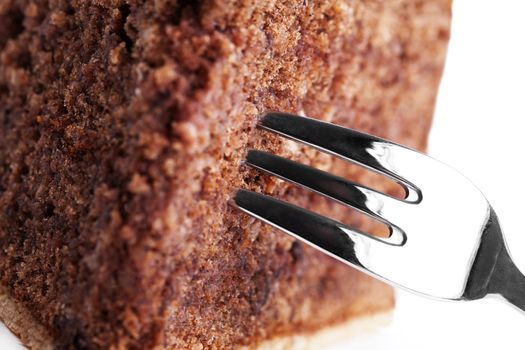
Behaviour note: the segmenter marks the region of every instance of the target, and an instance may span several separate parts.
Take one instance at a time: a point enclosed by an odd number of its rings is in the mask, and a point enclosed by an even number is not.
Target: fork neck
[[[525,277],[512,260],[504,241],[503,242],[503,246],[497,259],[487,290],[488,294],[498,294],[504,297],[509,302],[523,311],[525,311]]]
[[[488,294],[495,294],[503,296],[506,300],[523,311],[525,311],[525,277],[513,262],[508,250],[507,246],[496,215],[491,207],[490,215],[480,241],[480,245],[473,264],[464,295],[465,299],[473,300],[482,298]]]

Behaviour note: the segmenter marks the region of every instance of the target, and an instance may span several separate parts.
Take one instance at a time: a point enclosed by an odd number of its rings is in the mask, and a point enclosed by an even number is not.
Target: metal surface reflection
[[[494,211],[483,195],[470,181],[453,169],[426,155],[383,139],[313,119],[282,113],[268,113],[260,119],[260,127],[373,170],[398,182],[406,191],[406,198],[399,199],[317,169],[265,152],[253,150],[247,154],[246,164],[314,191],[358,210],[388,225],[391,231],[390,238],[378,238],[304,209],[264,195],[240,189],[234,196],[234,204],[243,211],[268,223],[340,260],[389,283],[426,296],[451,300],[475,300],[490,294],[499,294],[520,309],[525,311],[525,278],[512,262]]]

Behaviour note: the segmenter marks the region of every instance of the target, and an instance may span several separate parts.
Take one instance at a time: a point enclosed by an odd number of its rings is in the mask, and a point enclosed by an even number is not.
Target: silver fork
[[[262,220],[298,239],[351,266],[393,285],[430,297],[451,300],[473,300],[497,293],[525,312],[525,278],[511,259],[496,214],[482,193],[466,178],[450,167],[426,155],[386,140],[350,129],[312,119],[284,113],[271,112],[260,118],[259,127],[303,143],[362,166],[395,180],[406,190],[406,198],[399,199],[326,172],[259,150],[249,150],[246,159],[247,165],[309,189],[357,210],[385,223],[390,229],[390,238],[379,238],[318,214],[262,194],[240,189],[234,195],[233,204],[244,212]]]

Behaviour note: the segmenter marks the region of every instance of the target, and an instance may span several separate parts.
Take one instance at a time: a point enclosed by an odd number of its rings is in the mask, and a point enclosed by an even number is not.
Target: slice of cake
[[[396,188],[323,154],[255,129],[256,115],[271,109],[308,115],[381,136],[424,150],[449,32],[450,0],[409,1],[291,0],[276,1],[236,0],[183,1],[171,0],[1,0],[0,11],[0,317],[29,347],[67,349],[178,349],[286,348],[306,346],[330,330],[353,329],[375,323],[395,305],[392,289],[309,248],[228,206],[227,202],[235,188],[249,188],[291,201],[368,230],[375,224],[309,193],[241,166],[247,148],[264,149],[395,192]]]

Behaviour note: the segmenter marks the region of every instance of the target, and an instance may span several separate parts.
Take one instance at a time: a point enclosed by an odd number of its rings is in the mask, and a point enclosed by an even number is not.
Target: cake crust
[[[4,287],[0,285],[0,319],[14,334],[20,338],[24,345],[30,349],[41,350],[50,350],[54,348],[52,338],[46,328],[33,317],[32,312],[15,299],[9,293]]]
[[[345,341],[357,335],[362,336],[379,327],[385,326],[389,324],[391,320],[391,312],[369,315],[364,315],[316,332],[307,334],[298,334],[276,338],[264,341],[255,348],[255,350],[312,350],[324,348],[328,346],[336,344],[341,341]],[[57,348],[51,336],[42,324],[33,318],[32,313],[18,301],[11,297],[5,289],[0,287],[0,319],[15,335],[19,337],[25,346],[30,350],[49,350]],[[239,346],[236,350],[248,350],[253,349],[253,347]]]
[[[0,283],[49,333],[56,349],[134,349],[151,348],[226,349],[238,346],[254,347],[271,339],[314,332],[349,320],[390,310],[395,304],[392,289],[242,214],[226,205],[234,188],[247,188],[276,196],[367,230],[376,224],[305,191],[242,167],[241,160],[249,147],[267,150],[396,194],[396,186],[314,150],[289,142],[255,129],[256,116],[269,109],[307,115],[381,136],[421,150],[425,147],[448,36],[450,5],[448,0],[414,1],[252,1],[210,0],[196,1],[76,0],[5,0],[0,3]]]
[[[308,334],[296,334],[291,336],[272,339],[263,342],[256,347],[256,350],[312,350],[319,349],[345,341],[357,335],[362,336],[380,327],[388,325],[391,320],[391,312],[386,312],[377,314],[361,316],[331,327],[325,328],[319,331]],[[0,321],[3,321],[10,330],[21,339],[24,344],[31,350],[50,350],[55,348],[52,338],[41,324],[32,317],[31,312],[13,298],[4,290],[0,288]],[[244,346],[239,346],[236,350],[248,350],[251,348]]]

